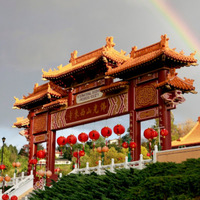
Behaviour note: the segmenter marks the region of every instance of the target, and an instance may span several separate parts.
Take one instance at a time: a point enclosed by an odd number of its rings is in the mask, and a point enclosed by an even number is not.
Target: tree
[[[195,126],[196,122],[191,119],[186,120],[184,123],[179,123],[177,128],[178,132],[178,137],[177,139],[184,136],[189,133],[191,129]]]

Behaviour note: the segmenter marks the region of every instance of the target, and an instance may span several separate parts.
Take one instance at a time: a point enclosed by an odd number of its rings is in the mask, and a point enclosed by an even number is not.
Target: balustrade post
[[[90,173],[89,170],[89,162],[86,162],[86,167],[85,174],[89,174]]]
[[[97,170],[97,174],[100,175],[101,175],[101,160],[99,160],[99,162]]]
[[[139,169],[143,169],[143,156],[144,155],[140,154],[139,167]]]
[[[158,147],[159,146],[155,145],[153,153],[153,163],[156,163],[157,161],[156,155],[158,151]]]
[[[110,172],[114,173],[114,158],[111,159]]]
[[[24,172],[22,172],[22,179],[24,179]]]
[[[128,157],[127,156],[125,157],[124,168],[127,169],[128,169]]]

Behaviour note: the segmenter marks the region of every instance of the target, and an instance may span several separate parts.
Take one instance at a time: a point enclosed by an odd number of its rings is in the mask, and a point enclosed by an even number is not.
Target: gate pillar
[[[171,114],[169,109],[167,109],[167,107],[164,101],[161,97],[161,91],[159,88],[159,125],[161,129],[164,128],[168,130],[168,135],[164,137],[160,135],[160,138],[162,150],[172,149],[171,148]],[[166,80],[167,76],[168,70],[163,70],[159,71],[159,82]]]
[[[32,158],[36,158],[37,150],[37,144],[34,144],[33,128],[33,118],[35,115],[35,113],[34,112],[30,112],[30,121],[29,136],[29,160],[34,159]],[[30,175],[32,169],[32,165],[28,163],[28,175]],[[33,174],[35,178],[36,175],[36,165],[33,169]]]
[[[57,175],[55,173],[54,175],[55,163],[55,154],[56,138],[56,131],[51,131],[51,117],[50,113],[48,113],[48,117],[47,132],[47,147],[46,164],[46,170],[50,170],[52,172],[52,176],[47,181],[47,185],[49,185],[48,182],[50,182],[50,179],[54,179],[55,181],[57,179]]]

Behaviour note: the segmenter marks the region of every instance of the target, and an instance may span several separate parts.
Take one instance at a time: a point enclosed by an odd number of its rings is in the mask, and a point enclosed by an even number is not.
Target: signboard
[[[103,96],[103,93],[99,91],[99,88],[96,89],[95,89],[85,92],[81,93],[76,96],[76,102],[77,104],[86,102],[92,100],[99,98]]]
[[[33,142],[36,143],[38,143],[45,142],[47,138],[47,135],[45,134],[41,134],[39,135],[35,135],[34,138]]]

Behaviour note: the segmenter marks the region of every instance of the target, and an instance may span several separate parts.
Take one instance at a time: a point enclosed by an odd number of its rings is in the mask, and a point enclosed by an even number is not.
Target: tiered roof
[[[15,118],[17,119],[17,123],[16,121],[13,125],[13,127],[23,128],[25,128],[29,127],[30,121],[28,118],[20,117]]]
[[[29,109],[36,106],[36,105],[40,105],[40,102],[45,103],[43,102],[47,103],[53,100],[55,100],[67,95],[67,92],[60,87],[51,82],[38,86],[38,84],[35,84],[33,92],[27,96],[23,96],[23,98],[19,100],[18,98],[14,97],[16,101],[13,108],[18,108]]]
[[[199,117],[197,122],[190,132],[186,135],[185,136],[180,138],[176,141],[172,141],[172,147],[175,148],[183,146],[193,146],[200,145],[200,117]]]
[[[175,68],[169,70],[171,71],[169,72],[166,80],[157,84],[156,87],[157,88],[167,88],[167,90],[172,90],[177,89],[175,90],[180,90],[187,93],[187,92],[196,93],[195,88],[193,85],[194,80],[190,79],[188,79],[184,77],[184,80],[178,77],[176,71],[175,73]]]
[[[124,51],[119,52],[113,48],[115,45],[113,42],[113,37],[107,37],[106,40],[106,45],[99,49],[95,50],[91,52],[78,57],[77,56],[77,51],[74,51],[71,55],[70,63],[64,66],[61,65],[57,67],[58,69],[51,70],[53,69],[51,69],[47,72],[43,71],[43,75],[42,76],[44,79],[51,80],[62,78],[68,76],[72,76],[76,73],[84,70],[94,65],[101,60],[105,61],[103,62],[111,61],[117,65],[124,63],[125,61],[129,59],[129,55],[127,56],[126,56]]]
[[[162,64],[162,61],[169,62],[175,62],[174,67],[178,68],[182,66],[185,66],[196,65],[197,61],[194,57],[195,53],[192,53],[188,56],[184,55],[184,52],[182,51],[179,53],[174,50],[176,49],[170,49],[168,45],[168,41],[169,39],[166,34],[161,36],[161,41],[159,42],[144,48],[137,50],[136,46],[133,47],[131,52],[130,54],[130,58],[128,59],[123,63],[117,67],[115,68],[110,67],[106,73],[106,75],[115,76],[119,76],[122,74],[130,74],[131,71],[137,71],[138,69],[145,69],[146,72],[147,71],[149,70],[144,66],[150,65],[155,62],[160,61]],[[155,66],[154,64],[154,68],[155,70]]]
[[[101,93],[102,92],[106,92],[105,93],[114,91],[119,90],[121,90],[127,88],[129,84],[127,81],[119,81],[117,82],[111,83],[110,85],[106,85],[100,88]]]

